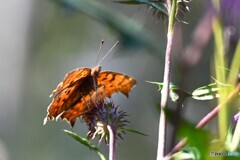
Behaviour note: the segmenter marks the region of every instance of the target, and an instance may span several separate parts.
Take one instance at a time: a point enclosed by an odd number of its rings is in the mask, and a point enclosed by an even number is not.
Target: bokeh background
[[[156,159],[159,110],[157,109],[160,99],[160,93],[157,86],[145,82],[148,81],[162,81],[163,76],[164,56],[167,26],[166,20],[159,18],[154,14],[154,10],[145,5],[125,5],[114,3],[108,0],[94,1],[86,1],[81,4],[81,0],[64,1],[43,0],[39,1],[25,0],[9,0],[1,2],[0,11],[0,70],[1,76],[0,91],[0,160],[54,160],[79,159],[83,160],[98,159],[97,154],[78,143],[64,133],[62,129],[72,129],[65,121],[49,122],[43,127],[43,120],[46,115],[46,111],[51,100],[49,96],[52,91],[63,78],[67,72],[80,67],[92,67],[96,65],[97,52],[102,39],[106,40],[101,53],[101,58],[119,39],[120,43],[108,57],[102,62],[103,70],[110,70],[125,73],[137,78],[137,86],[132,90],[128,99],[119,94],[113,96],[113,101],[129,114],[129,128],[135,129],[150,136],[146,137],[130,133],[124,136],[124,140],[119,141],[117,149],[117,160],[137,160]],[[211,35],[211,12],[207,1],[192,1],[189,7],[191,12],[186,14],[183,20],[190,24],[178,23],[175,38],[172,79],[174,83],[189,91],[209,83],[213,46]],[[188,98],[183,109],[185,117],[195,123],[205,115],[211,108],[208,102],[196,101]],[[78,121],[72,130],[83,136],[87,133],[86,125]],[[168,151],[174,138],[171,134],[173,130],[169,126],[168,133]],[[107,146],[103,143],[99,146],[107,156]],[[213,121],[210,125],[213,131],[215,126]],[[174,108],[176,104],[170,103],[170,107]]]

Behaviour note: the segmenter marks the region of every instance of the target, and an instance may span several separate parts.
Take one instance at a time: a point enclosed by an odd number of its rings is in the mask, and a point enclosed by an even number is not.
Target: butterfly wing
[[[99,73],[99,75],[97,79],[98,87],[97,91],[94,91],[94,90],[84,97],[73,107],[68,111],[63,113],[61,117],[63,119],[67,120],[71,125],[72,127],[75,123],[76,119],[82,115],[83,115],[88,112],[95,107],[97,102],[103,102],[105,97],[111,97],[112,94],[119,92],[123,93],[128,98],[128,94],[133,86],[136,84],[136,80],[124,74],[114,72],[104,71],[106,72]]]
[[[81,98],[78,103],[74,105],[71,109],[63,113],[61,116],[62,119],[65,120],[71,124],[71,126],[74,126],[76,119],[80,117],[80,116],[85,114],[89,112],[90,110],[96,106],[96,99],[98,99],[97,91],[96,93],[95,91]],[[103,99],[102,100],[103,102]]]
[[[87,68],[80,68],[82,69],[77,69],[67,74],[64,79],[53,92],[55,96],[52,101],[48,108],[48,112],[46,117],[44,121],[44,125],[48,119],[52,120],[57,117],[61,115],[63,112],[67,111],[73,107],[80,100],[81,100],[83,94],[89,94],[84,92],[80,92],[84,90],[89,90],[88,87],[84,86],[84,85],[91,77],[90,72],[91,74],[91,69]]]
[[[97,79],[99,88],[101,95],[108,97],[111,97],[112,94],[119,92],[123,93],[127,98],[132,87],[136,84],[136,80],[133,78],[121,73],[106,71],[100,73]]]
[[[136,84],[136,80],[124,74],[113,72],[107,71],[100,73],[97,71],[100,74],[93,74],[98,75],[97,79],[93,80],[95,76],[91,75],[91,69],[85,68],[77,69],[67,74],[63,81],[58,85],[57,89],[52,92],[55,96],[52,102],[49,106],[48,110],[48,114],[44,121],[44,125],[48,119],[52,119],[60,117],[66,120],[73,126],[77,118],[84,114],[88,112],[93,108],[96,107],[96,102],[103,101],[105,97],[111,97],[112,94],[119,92],[123,93],[127,97],[132,87]],[[94,91],[94,86],[93,81],[97,82],[98,89]]]
[[[89,68],[80,68],[76,69],[66,74],[66,75],[64,79],[57,87],[52,93],[50,96],[51,98],[54,94],[56,96],[58,94],[68,87],[72,86],[78,81],[81,79],[86,78],[84,77],[89,77],[91,73],[91,69]]]

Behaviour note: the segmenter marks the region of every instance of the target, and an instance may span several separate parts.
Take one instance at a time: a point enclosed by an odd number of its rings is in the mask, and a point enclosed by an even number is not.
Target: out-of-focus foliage
[[[156,9],[155,13],[156,12],[159,12],[158,15],[163,16],[168,16],[168,12],[166,7],[165,6],[165,2],[160,0],[161,1],[157,1],[141,0],[125,0],[123,1],[113,1],[115,2],[123,4],[130,4],[128,5],[135,4],[133,5],[145,4],[152,7]]]
[[[181,139],[186,138],[188,142],[187,141],[187,146],[186,146],[180,151],[173,155],[173,158],[180,159],[190,158],[195,159],[205,159],[205,156],[208,150],[209,142],[209,140],[211,133],[203,129],[197,129],[194,124],[193,124],[182,117],[179,117],[179,119],[177,119],[177,122],[176,121],[174,118],[176,114],[177,113],[172,110],[168,109],[165,109],[166,116],[168,121],[174,124],[175,122],[176,124],[178,121],[178,125],[179,125],[176,133],[179,139]]]
[[[85,14],[110,27],[115,30],[119,33],[120,41],[124,48],[145,48],[150,50],[151,52],[149,53],[158,54],[159,56],[159,51],[163,50],[163,46],[155,43],[153,36],[148,36],[152,33],[146,31],[142,28],[134,20],[127,17],[117,11],[105,6],[100,2],[95,0],[88,1],[84,0],[55,0],[55,2],[71,9],[74,11],[80,12]]]
[[[240,150],[239,146],[240,142],[240,119],[239,119],[234,123],[237,123],[233,126],[229,127],[230,129],[229,128],[228,133],[226,139],[225,146],[226,150],[231,152],[238,151]],[[240,153],[239,156],[240,158]]]

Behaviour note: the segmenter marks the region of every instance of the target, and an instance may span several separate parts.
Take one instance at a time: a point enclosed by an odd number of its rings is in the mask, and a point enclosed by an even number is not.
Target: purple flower
[[[239,120],[238,119],[240,118],[240,111],[234,116],[234,120],[235,122]]]
[[[229,31],[230,31],[229,36],[230,44],[235,44],[238,40],[240,36],[240,0],[221,0],[221,10],[220,14],[222,18],[223,22],[224,25],[228,32]]]
[[[99,137],[99,142],[101,142],[104,138],[106,143],[108,143],[109,137],[108,128],[107,130],[107,125],[111,125],[115,128],[117,133],[116,132],[117,137],[115,138],[119,138],[118,137],[122,139],[122,134],[125,134],[124,127],[130,122],[125,118],[128,116],[125,111],[121,110],[119,110],[119,107],[115,105],[111,102],[107,102],[106,101],[102,102],[96,103],[97,108],[94,108],[90,111],[82,116],[82,118],[86,123],[88,126],[89,130],[87,136],[88,139],[93,139],[97,137]]]
[[[230,23],[230,25],[235,25],[233,24],[238,23],[239,25],[240,15],[240,1],[238,0],[222,0],[221,3],[221,9],[224,20],[225,21],[228,23]]]

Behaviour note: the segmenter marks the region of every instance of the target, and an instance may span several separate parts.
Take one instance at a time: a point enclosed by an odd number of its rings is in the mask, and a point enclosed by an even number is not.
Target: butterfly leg
[[[104,101],[105,95],[105,93],[103,97],[102,98],[101,93],[99,90],[99,88],[103,85],[98,85],[97,80],[96,78],[93,78],[94,90],[95,90],[97,95],[96,94],[95,100],[96,98],[97,102],[101,102]],[[100,99],[97,99],[98,98]]]
[[[88,111],[85,112],[87,112],[91,110],[90,106],[90,102],[85,99],[84,96],[82,97],[85,102],[85,108],[87,105]],[[91,97],[90,98],[91,100]]]

